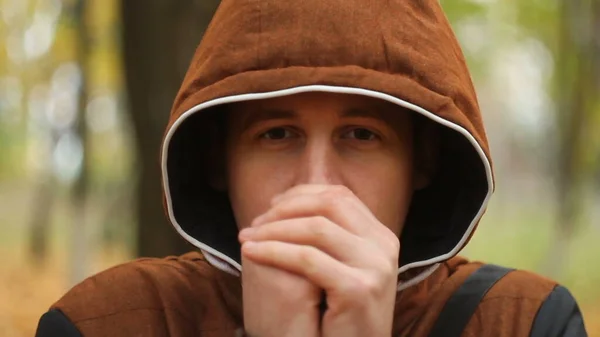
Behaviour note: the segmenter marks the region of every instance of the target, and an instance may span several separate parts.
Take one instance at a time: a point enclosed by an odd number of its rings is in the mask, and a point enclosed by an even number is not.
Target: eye
[[[376,140],[380,137],[377,134],[365,128],[355,128],[346,133],[343,137],[344,138],[354,139],[362,141],[371,141]]]
[[[281,140],[293,137],[294,136],[293,132],[285,128],[281,127],[276,127],[278,128],[273,128],[261,134],[260,137],[261,139],[276,140]]]

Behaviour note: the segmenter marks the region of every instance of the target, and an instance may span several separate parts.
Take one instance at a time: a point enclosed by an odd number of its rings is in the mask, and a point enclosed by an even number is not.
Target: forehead
[[[340,118],[349,118],[353,117],[377,119],[385,122],[394,124],[405,121],[409,114],[405,109],[389,102],[365,96],[333,93],[310,92],[274,98],[233,103],[229,108],[232,119],[245,125],[267,119],[299,119],[306,118],[323,119],[335,117]]]

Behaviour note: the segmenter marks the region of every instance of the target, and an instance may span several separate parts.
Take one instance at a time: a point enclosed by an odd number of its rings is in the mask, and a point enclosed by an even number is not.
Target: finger
[[[290,189],[285,193],[275,198],[274,206],[265,213],[254,220],[251,226],[259,226],[265,223],[287,218],[321,215],[327,217],[333,222],[343,227],[352,233],[373,242],[383,250],[393,255],[399,253],[399,240],[396,234],[378,220],[364,203],[346,187],[341,185],[299,185]],[[305,199],[297,205],[298,199]]]
[[[350,189],[343,185],[334,185],[312,184],[304,184],[295,186],[283,193],[278,195],[270,201],[273,206],[282,201],[300,195],[319,195],[327,197],[336,198],[345,197],[349,199],[354,199],[356,207],[370,214],[370,210]]]
[[[339,187],[338,185],[311,184],[300,184],[302,185],[297,185],[278,195],[273,198],[272,203],[275,203],[283,198],[300,194],[317,194],[326,191],[330,189],[334,186]]]
[[[266,223],[293,218],[319,216],[323,216],[354,234],[364,237],[369,236],[375,231],[381,230],[373,227],[377,225],[383,226],[368,210],[364,210],[359,200],[348,195],[336,192],[327,193],[323,192],[321,193],[306,193],[290,195],[286,195],[265,213],[255,219],[251,226],[254,227],[262,225]]]
[[[320,216],[312,217],[287,219],[273,222],[261,226],[243,229],[239,234],[239,238],[242,243],[249,241],[277,241],[309,246],[315,247],[340,261],[354,265],[366,259],[366,254],[360,254],[362,247],[370,245],[365,240],[345,230],[325,217]]]
[[[319,287],[327,291],[334,291],[342,286],[341,283],[345,276],[353,273],[352,268],[344,264],[316,248],[311,246],[299,245],[275,241],[263,241],[259,242],[249,241],[242,244],[242,254],[249,259],[259,264],[273,267],[287,271],[304,277]]]
[[[352,231],[352,227],[344,226],[345,222],[339,224],[355,233],[363,236],[367,235],[374,240],[389,246],[392,251],[399,251],[399,241],[397,235],[390,229],[379,221],[367,206],[349,189],[345,186],[341,185],[329,185],[305,184],[303,185],[298,185],[275,197],[272,201],[273,208],[282,203],[286,203],[300,196],[311,195],[323,201],[319,206],[328,207],[332,204],[334,209],[339,209],[341,214],[345,214],[352,221],[356,221],[358,226],[362,225],[363,229],[358,228],[356,231]],[[265,217],[261,217],[255,219],[255,224],[259,225],[273,218]],[[346,213],[348,209],[353,211],[353,214]],[[360,215],[364,216],[361,219]]]

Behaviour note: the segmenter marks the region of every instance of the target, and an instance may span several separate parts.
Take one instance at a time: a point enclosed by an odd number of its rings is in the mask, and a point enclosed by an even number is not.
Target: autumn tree
[[[163,209],[159,160],[159,155],[162,138],[172,104],[196,48],[218,4],[218,0],[193,0],[179,1],[157,0],[123,0],[121,4],[123,25],[122,30],[122,46],[123,50],[127,92],[129,99],[129,109],[137,143],[137,161],[135,167],[137,175],[137,217],[138,221],[137,236],[137,256],[162,256],[181,253],[189,248],[167,222]]]

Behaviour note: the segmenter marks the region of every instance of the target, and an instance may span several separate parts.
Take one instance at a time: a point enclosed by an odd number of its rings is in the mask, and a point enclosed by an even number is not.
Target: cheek
[[[382,156],[379,160],[366,162],[360,166],[359,170],[357,165],[353,170],[349,170],[346,175],[347,182],[352,191],[359,197],[377,218],[381,222],[398,236],[400,234],[409,208],[413,192],[412,165],[410,157],[400,156]]]
[[[286,191],[290,186],[289,170],[285,169],[285,163],[281,161],[275,162],[259,155],[250,156],[242,154],[228,158],[228,192],[234,214],[239,229],[248,227],[255,218],[267,211],[270,207],[270,202],[273,197]],[[245,151],[237,151],[237,153],[249,153]]]

